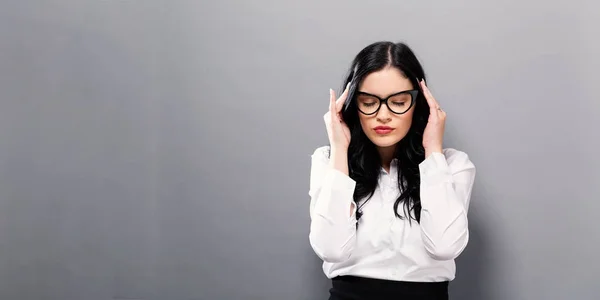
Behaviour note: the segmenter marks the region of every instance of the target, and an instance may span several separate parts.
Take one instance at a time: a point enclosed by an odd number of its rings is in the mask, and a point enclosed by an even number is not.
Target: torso
[[[395,160],[390,167],[389,173],[382,168],[378,186],[373,196],[363,207],[363,202],[359,203],[363,214],[359,220],[356,236],[356,244],[349,260],[339,263],[324,263],[323,268],[326,275],[331,278],[340,275],[350,275],[373,278],[403,281],[446,281],[454,279],[455,269],[455,261],[441,261],[435,260],[428,255],[424,247],[419,224],[413,219],[410,224],[404,212],[402,203],[398,207],[398,213],[405,218],[401,219],[394,215],[393,206],[400,192],[397,181],[398,171]]]

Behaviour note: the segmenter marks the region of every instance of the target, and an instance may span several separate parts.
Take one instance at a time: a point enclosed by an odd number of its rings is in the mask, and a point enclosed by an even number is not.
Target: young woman
[[[476,169],[466,153],[442,146],[446,114],[426,86],[424,71],[411,49],[403,43],[378,42],[365,47],[355,58],[345,81],[345,89],[337,100],[331,89],[329,110],[324,117],[330,145],[320,147],[313,152],[310,179],[310,210],[311,222],[309,240],[314,251],[323,261],[323,269],[327,277],[333,279],[329,300],[354,299],[426,299],[431,300],[448,299],[448,283],[455,278],[455,260],[466,246],[469,238],[467,214]]]

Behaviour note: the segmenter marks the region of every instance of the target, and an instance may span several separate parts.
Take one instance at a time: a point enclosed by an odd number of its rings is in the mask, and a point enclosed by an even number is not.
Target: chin
[[[383,136],[385,137],[377,136],[370,136],[369,139],[378,147],[385,148],[395,146],[402,138],[403,137],[389,136]]]

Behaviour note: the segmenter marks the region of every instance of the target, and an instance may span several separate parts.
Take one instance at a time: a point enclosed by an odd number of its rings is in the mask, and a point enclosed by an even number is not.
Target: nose
[[[376,116],[377,120],[383,123],[387,123],[387,122],[391,121],[391,111],[389,111],[388,107],[383,102]]]

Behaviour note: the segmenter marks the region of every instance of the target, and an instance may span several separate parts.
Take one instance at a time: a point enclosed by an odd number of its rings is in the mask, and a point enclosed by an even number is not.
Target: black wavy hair
[[[422,145],[423,134],[429,115],[429,106],[417,81],[421,79],[425,80],[425,73],[419,61],[409,46],[403,43],[395,43],[387,41],[380,41],[367,46],[356,55],[346,76],[343,87],[350,83],[348,96],[341,115],[351,131],[351,140],[348,151],[349,175],[356,182],[356,186],[353,198],[357,206],[357,220],[363,214],[358,203],[364,199],[363,206],[373,195],[378,183],[382,162],[376,147],[362,130],[356,105],[355,95],[359,85],[367,75],[388,67],[395,67],[413,84],[414,88],[419,90],[415,103],[412,124],[406,136],[397,144],[394,157],[398,159],[398,185],[401,192],[394,204],[394,214],[399,218],[403,218],[398,212],[398,205],[403,204],[404,215],[409,217],[409,223],[412,218],[419,223],[421,210],[420,193],[420,180],[419,165],[425,158],[425,151]]]

